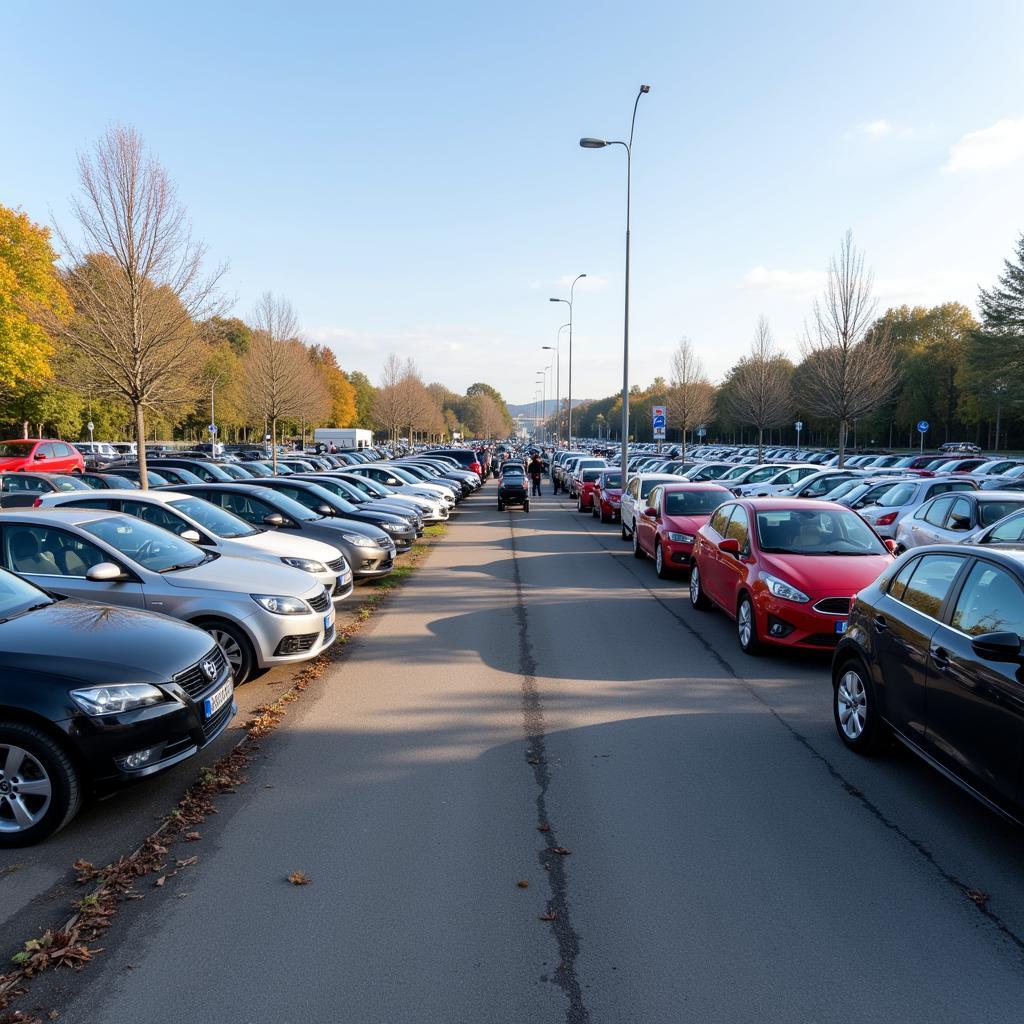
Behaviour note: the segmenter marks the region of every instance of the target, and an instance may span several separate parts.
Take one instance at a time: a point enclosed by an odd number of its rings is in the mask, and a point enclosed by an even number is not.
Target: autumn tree
[[[345,374],[353,389],[355,412],[353,423],[357,427],[373,430],[377,425],[373,413],[374,400],[376,392],[375,387],[366,375],[359,371],[350,371]]]
[[[410,422],[411,410],[409,389],[404,386],[408,368],[407,364],[394,353],[388,353],[384,363],[379,386],[373,399],[372,414],[375,420],[384,428],[388,430],[390,439],[395,440],[399,437],[402,427]]]
[[[351,427],[356,419],[356,392],[345,373],[341,370],[334,352],[326,345],[314,345],[309,348],[310,355],[314,363],[318,367],[329,395],[329,409],[326,419],[325,425],[331,427]]]
[[[657,390],[663,390],[666,395],[666,409],[670,421],[680,428],[682,435],[682,459],[686,458],[686,434],[711,419],[714,412],[714,389],[707,377],[702,363],[697,355],[692,342],[684,337],[679,342],[673,355],[671,377],[667,390],[659,387],[659,378],[652,386]]]
[[[72,201],[82,240],[74,241],[67,230],[57,229],[70,267],[64,281],[76,314],[65,323],[53,317],[48,323],[75,353],[77,373],[87,375],[97,394],[120,398],[132,406],[142,486],[146,487],[145,412],[191,399],[199,369],[196,358],[196,320],[214,312],[214,290],[224,268],[203,276],[204,247],[192,239],[184,208],[163,166],[145,154],[142,138],[133,128],[117,127],[109,129],[79,162],[80,195]]]

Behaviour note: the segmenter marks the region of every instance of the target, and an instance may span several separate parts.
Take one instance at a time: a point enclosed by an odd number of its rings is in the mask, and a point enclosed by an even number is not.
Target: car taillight
[[[478,474],[482,474],[482,468],[479,462],[472,462],[470,466],[471,471],[475,472]]]
[[[892,512],[883,515],[876,520],[876,525],[881,526],[888,526],[893,524],[897,516],[897,512]]]
[[[31,507],[37,508],[42,506],[42,497],[37,497],[33,502],[33,506]]]

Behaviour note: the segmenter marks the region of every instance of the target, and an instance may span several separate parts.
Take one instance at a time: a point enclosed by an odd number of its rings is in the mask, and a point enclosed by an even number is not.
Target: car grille
[[[850,599],[841,597],[833,597],[820,600],[813,606],[814,610],[825,614],[842,615],[848,614],[850,606]]]
[[[308,604],[317,612],[325,612],[330,606],[330,597],[326,589],[322,589],[316,597],[308,599]]]
[[[312,649],[320,635],[318,632],[307,634],[293,635],[283,638],[279,643],[275,651],[275,656],[285,656],[305,653]]]
[[[327,563],[327,567],[334,573],[342,573],[346,571],[348,567],[345,558],[343,557]]]
[[[218,734],[231,716],[234,702],[233,698],[225,703],[213,716],[203,722],[203,729],[204,737],[208,740]]]
[[[389,538],[379,538],[376,543],[380,547],[386,549],[390,547],[392,542]]]
[[[181,687],[191,699],[196,699],[198,695],[212,686],[215,680],[222,676],[227,666],[227,661],[223,651],[219,645],[215,645],[213,649],[199,662],[173,677],[173,681]],[[209,679],[200,666],[207,660],[212,661],[216,666],[216,673],[213,680]]]

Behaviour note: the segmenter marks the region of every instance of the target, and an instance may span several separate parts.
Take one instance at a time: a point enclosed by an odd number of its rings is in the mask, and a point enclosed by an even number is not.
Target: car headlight
[[[372,548],[376,546],[374,542],[370,538],[356,534],[341,534],[342,540],[352,545],[359,547],[367,547]]]
[[[304,601],[293,597],[273,595],[250,594],[251,598],[264,609],[275,614],[290,615],[309,614],[310,610]]]
[[[806,603],[810,600],[808,596],[788,583],[768,573],[761,571],[758,576],[767,586],[773,596],[798,603]]]
[[[684,533],[672,532],[668,532],[667,537],[668,535],[669,540],[678,543],[693,543],[694,539],[694,535]]]
[[[82,711],[92,716],[98,716],[125,712],[165,702],[169,699],[161,690],[149,684],[127,684],[119,686],[102,686],[79,689],[70,692],[70,696]]]
[[[387,523],[383,523],[381,528],[390,533],[399,533],[404,532],[405,528],[399,524]]]
[[[281,561],[288,565],[310,573],[323,573],[327,571],[326,566],[317,560],[295,557],[282,557]]]

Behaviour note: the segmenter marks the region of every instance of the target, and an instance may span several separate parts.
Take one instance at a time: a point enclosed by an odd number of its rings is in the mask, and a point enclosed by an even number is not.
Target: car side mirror
[[[272,513],[265,515],[262,521],[264,525],[274,528],[283,526],[284,522],[284,517],[279,513]]]
[[[315,511],[322,516],[332,516],[335,514],[335,510],[330,504],[323,503],[315,507]]]
[[[739,557],[741,550],[740,545],[738,540],[734,538],[725,538],[718,543],[718,547],[721,552],[731,555],[735,557]]]
[[[954,516],[950,528],[955,531],[968,531],[971,527],[970,521],[968,518],[961,516]]]
[[[125,578],[122,570],[115,564],[111,562],[100,562],[90,567],[86,572],[86,579],[91,582],[110,582]]]
[[[37,452],[34,456],[34,460],[43,460],[47,458],[46,454],[42,452]]]
[[[199,532],[193,529],[187,529],[178,534],[182,539],[192,543],[198,544],[201,539]]]
[[[883,542],[887,550],[891,553],[896,554],[897,552],[897,544],[895,540],[890,538],[886,538]]]
[[[972,641],[972,648],[975,654],[986,660],[993,661],[1018,661],[1021,656],[1021,637],[1014,632],[990,632],[977,636]]]

